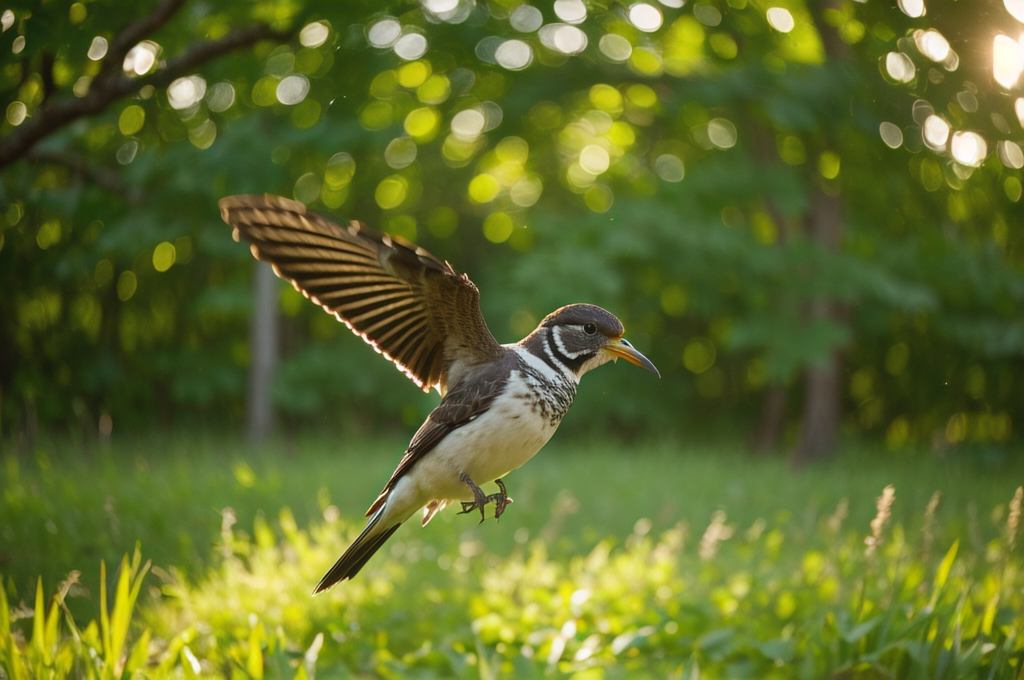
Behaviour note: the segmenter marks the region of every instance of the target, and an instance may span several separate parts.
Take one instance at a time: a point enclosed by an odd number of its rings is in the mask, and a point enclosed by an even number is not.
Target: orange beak
[[[660,378],[660,373],[651,361],[638,351],[626,340],[621,337],[617,339],[611,340],[604,346],[603,350],[611,355],[614,361],[621,357],[633,364],[652,372]]]

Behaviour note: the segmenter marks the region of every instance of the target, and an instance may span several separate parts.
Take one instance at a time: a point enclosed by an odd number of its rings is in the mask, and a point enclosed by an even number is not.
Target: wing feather
[[[457,363],[478,364],[501,357],[501,348],[487,327],[480,312],[478,289],[468,278],[415,244],[354,222],[346,228],[308,210],[300,203],[272,195],[236,195],[220,200],[221,216],[233,229],[235,240],[246,239],[255,258],[272,263],[275,273],[340,320],[392,362],[426,392],[433,388],[446,393],[449,369]]]

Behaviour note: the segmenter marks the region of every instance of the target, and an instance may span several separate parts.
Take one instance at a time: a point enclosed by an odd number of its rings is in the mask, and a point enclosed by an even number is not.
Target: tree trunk
[[[842,363],[841,348],[836,347],[831,350],[823,364],[809,366],[806,371],[805,392],[801,437],[793,456],[793,464],[799,467],[832,455],[837,438],[841,412],[842,386]],[[837,197],[829,196],[819,189],[813,195],[808,233],[825,251],[834,252],[839,248],[842,216],[841,203]],[[812,302],[809,308],[808,325],[823,321],[836,321],[839,317],[837,305],[829,299],[820,299]]]
[[[787,396],[787,386],[783,383],[770,383],[764,390],[761,412],[753,437],[752,446],[755,453],[764,455],[779,449],[785,419]]]
[[[265,442],[273,429],[274,417],[272,387],[278,356],[278,286],[277,279],[270,265],[257,261],[253,281],[253,308],[250,327],[250,351],[251,357],[249,383],[247,397],[247,420],[246,433],[248,442],[252,445],[259,445]]]
[[[800,441],[792,457],[793,464],[798,467],[830,457],[834,452],[840,422],[842,398],[842,363],[841,348],[836,347],[830,351],[824,364],[808,366],[805,376],[805,394]],[[842,227],[842,203],[838,195],[829,195],[819,186],[811,197],[811,207],[807,235],[825,251],[836,252],[840,247]],[[828,62],[835,64],[851,59],[849,47],[825,18],[827,11],[842,9],[839,0],[820,0],[809,5],[813,22],[822,41]],[[808,311],[808,326],[820,321],[837,320],[840,316],[839,306],[832,300],[820,299],[812,302]]]

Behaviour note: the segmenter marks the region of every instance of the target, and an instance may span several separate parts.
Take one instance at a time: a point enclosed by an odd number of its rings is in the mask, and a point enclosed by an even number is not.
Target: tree
[[[706,2],[596,6],[565,0],[553,6],[459,3],[347,4],[301,2],[270,15],[243,4],[187,5],[150,37],[169,54],[191,54],[190,44],[235,34],[259,20],[286,43],[263,41],[170,80],[151,75],[138,97],[47,138],[42,158],[9,164],[3,176],[5,285],[19,295],[0,304],[14,361],[1,372],[6,426],[24,421],[31,406],[47,422],[114,411],[118,421],[145,421],[145,404],[169,418],[200,417],[213,405],[241,413],[241,373],[257,353],[246,345],[248,254],[224,237],[213,207],[222,194],[267,190],[292,196],[324,212],[356,217],[415,240],[469,272],[483,291],[484,310],[499,338],[513,340],[558,304],[586,299],[614,308],[667,374],[656,391],[638,387],[613,371],[593,379],[616,400],[582,400],[580,423],[598,420],[622,431],[749,429],[762,409],[777,425],[786,401],[804,398],[800,415],[774,427],[805,461],[832,452],[837,429],[874,434],[892,446],[1005,442],[1024,414],[1015,372],[1022,360],[1020,235],[1006,218],[1021,196],[1005,95],[979,84],[977,67],[950,70],[920,50],[931,20],[959,54],[977,54],[956,43],[992,34],[987,22],[1006,10],[990,0],[984,12],[938,8],[927,19],[875,4],[815,2]],[[365,348],[289,291],[281,290],[283,357],[274,387],[286,424],[327,413],[421,413],[430,403],[409,393],[386,367],[359,360]],[[86,55],[113,20],[114,5],[96,1],[77,24],[50,8],[17,8],[5,41],[25,36],[18,66],[4,72],[4,144],[45,107],[47,82],[65,88],[102,72]],[[958,133],[994,112],[1007,124],[975,128],[994,143],[976,161],[919,149],[922,91],[948,110],[967,88],[978,105],[947,120]],[[60,25],[50,49],[31,32]],[[395,395],[376,386],[395,379]]]

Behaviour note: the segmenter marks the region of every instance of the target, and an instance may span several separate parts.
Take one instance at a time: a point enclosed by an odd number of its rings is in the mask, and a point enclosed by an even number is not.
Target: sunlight
[[[527,43],[517,39],[505,40],[497,49],[494,56],[497,63],[503,67],[510,70],[522,70],[531,64],[533,59],[533,54],[532,49]]]
[[[987,142],[977,133],[968,131],[954,132],[950,146],[953,159],[965,166],[974,167],[980,166],[987,156]]]
[[[652,5],[644,3],[639,3],[632,5],[629,9],[629,21],[638,29],[645,32],[653,32],[660,28],[663,22],[663,18],[660,10]]]
[[[401,35],[402,28],[400,23],[396,19],[389,17],[385,17],[373,24],[369,29],[367,35],[368,42],[374,47],[381,48],[391,47],[398,40]]]
[[[781,7],[772,7],[767,10],[766,14],[769,24],[776,30],[783,33],[788,33],[792,31],[795,26],[795,22],[793,17],[789,10]]]
[[[106,55],[108,47],[108,42],[103,36],[97,36],[93,38],[87,54],[88,58],[93,61],[97,61],[101,59]]]
[[[885,68],[890,77],[901,83],[907,83],[913,80],[916,75],[916,68],[912,60],[906,55],[900,52],[890,52],[886,55],[885,62]]]
[[[995,37],[993,45],[993,75],[996,82],[1006,89],[1011,89],[1017,82],[1024,68],[1024,34],[1020,41],[1016,41],[1008,36],[1000,34]]]
[[[903,143],[903,134],[901,129],[893,123],[887,121],[880,124],[879,133],[884,143],[889,147],[893,149],[899,148]]]
[[[543,16],[540,10],[535,7],[524,4],[513,10],[509,17],[510,24],[515,30],[525,33],[530,33],[537,30],[543,24]]]
[[[926,14],[926,12],[923,0],[898,0],[899,8],[908,16],[912,18],[918,18]]]
[[[932,114],[926,119],[923,128],[923,133],[924,139],[927,145],[934,150],[940,151],[944,150],[950,134],[950,126],[948,122],[939,116]]]
[[[131,76],[141,76],[147,74],[156,64],[157,56],[161,49],[159,45],[153,41],[145,40],[132,47],[126,55],[123,62],[123,69],[125,73]]]
[[[949,43],[943,35],[934,29],[924,31],[916,31],[914,35],[915,42],[920,52],[925,56],[935,62],[940,63],[944,62],[950,54],[951,50]]]
[[[173,109],[178,110],[187,109],[202,100],[206,93],[206,81],[200,76],[194,75],[176,79],[168,87],[167,92],[168,102]]]
[[[1019,21],[1024,22],[1024,0],[1003,0],[1005,8],[1013,17]]]

